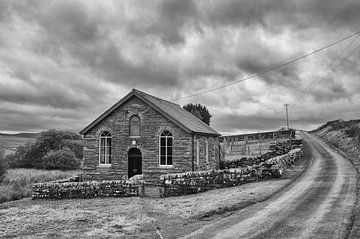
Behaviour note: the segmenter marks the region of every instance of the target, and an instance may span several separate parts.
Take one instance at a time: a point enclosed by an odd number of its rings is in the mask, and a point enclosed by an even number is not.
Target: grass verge
[[[0,204],[8,201],[17,200],[27,197],[30,197],[32,193],[32,185],[35,183],[46,182],[54,180],[67,178],[79,174],[79,171],[71,171],[49,170],[27,169],[20,168],[22,169],[9,169],[4,180],[0,185]]]
[[[331,137],[328,135],[322,135],[316,134],[317,137],[325,143],[331,148],[337,151],[342,156],[350,161],[356,170],[358,175],[356,193],[356,199],[354,207],[351,218],[351,223],[347,229],[348,233],[346,237],[350,239],[355,239],[359,238],[360,232],[360,198],[359,200],[360,194],[360,182],[359,178],[360,174],[360,149],[359,144],[355,141],[345,136],[341,137]]]

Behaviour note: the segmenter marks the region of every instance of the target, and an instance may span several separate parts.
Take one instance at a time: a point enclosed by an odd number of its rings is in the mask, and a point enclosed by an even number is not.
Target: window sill
[[[101,164],[97,166],[100,168],[108,168],[112,166],[111,164]]]
[[[159,165],[160,168],[174,168],[174,166],[172,165]]]

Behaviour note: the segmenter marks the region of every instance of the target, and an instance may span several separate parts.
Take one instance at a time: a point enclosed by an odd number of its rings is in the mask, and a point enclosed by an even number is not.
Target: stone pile
[[[33,185],[33,190],[32,199],[60,199],[83,198],[106,197],[119,197],[138,196],[139,187],[140,185],[136,182],[127,181],[119,180],[115,180],[111,181],[100,181],[72,182],[56,182],[38,183]]]
[[[269,149],[271,152],[271,156],[274,156],[283,155],[289,152],[292,148],[291,140],[284,140],[282,141],[277,141],[269,145]]]
[[[295,139],[291,140],[291,143],[292,149],[299,148],[303,147],[302,143],[302,139]]]

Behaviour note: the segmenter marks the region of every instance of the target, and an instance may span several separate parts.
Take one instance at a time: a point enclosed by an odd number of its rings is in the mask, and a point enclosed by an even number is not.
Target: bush
[[[355,137],[359,137],[360,133],[360,128],[356,125],[354,125],[350,127],[346,129],[345,128],[345,132],[347,136],[355,138]]]
[[[0,153],[0,183],[2,182],[5,177],[5,174],[6,176],[8,166],[6,161],[5,160],[4,154],[1,150]]]
[[[51,169],[67,170],[78,169],[80,165],[79,159],[78,161],[75,157],[75,156],[74,152],[67,148],[63,148],[65,149],[58,150],[56,151],[52,150],[42,157],[42,168],[53,170]]]
[[[65,166],[67,168],[74,169],[77,164],[76,161],[82,160],[83,156],[83,149],[82,140],[81,136],[75,133],[70,132],[66,131],[60,131],[53,129],[46,131],[42,132],[34,143],[28,143],[22,146],[19,146],[14,154],[7,156],[7,160],[11,168],[34,168],[41,169],[45,168],[54,169],[64,169],[63,165],[56,166],[58,163],[51,165],[51,162],[44,162],[44,159],[47,159],[48,156],[55,157],[53,154],[57,151],[64,151],[68,152],[69,150],[73,152],[72,154],[66,153],[69,157],[70,165],[69,167]],[[63,153],[57,153],[57,158]],[[77,160],[72,159],[74,154],[74,156]],[[64,158],[59,161],[64,161]]]

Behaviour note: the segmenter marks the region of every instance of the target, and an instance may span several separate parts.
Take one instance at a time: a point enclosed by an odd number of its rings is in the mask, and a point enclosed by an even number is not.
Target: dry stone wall
[[[271,158],[286,154],[291,150],[297,148],[302,147],[302,143],[301,139],[297,139],[295,140],[289,140],[277,141],[269,145],[269,151],[271,151],[264,154],[256,156],[246,156],[235,159],[229,160],[224,160],[220,161],[220,169],[225,169],[242,167],[255,165],[259,165],[259,164],[264,162]]]
[[[156,182],[157,187],[162,188],[159,191],[162,197],[175,196],[196,193],[218,188],[237,186],[246,183],[265,179],[270,177],[281,177],[286,168],[302,156],[302,145],[298,143],[298,148],[293,149],[286,154],[274,157],[258,164],[249,165],[242,167],[219,170],[201,171],[173,174],[168,174],[160,176],[160,180]],[[83,198],[106,197],[120,197],[139,196],[142,192],[146,192],[144,180],[142,176],[138,176],[131,180],[86,181],[81,182],[79,177],[74,177],[67,180],[60,180],[44,183],[38,183],[33,185],[33,199],[60,199]],[[155,191],[158,192],[157,188]]]
[[[138,196],[139,191],[139,187],[141,183],[137,181],[130,181],[115,180],[111,181],[97,181],[75,182],[56,182],[38,183],[33,185],[33,192],[32,199],[61,199],[84,198],[107,197],[121,197]]]
[[[162,184],[164,188],[163,197],[183,195],[206,191],[211,189],[235,186],[271,177],[281,177],[284,170],[302,156],[302,147],[291,150],[288,154],[275,157],[257,165],[256,164],[251,166],[229,169],[220,170],[202,171],[192,172],[177,174],[172,174],[162,175],[160,178]]]

